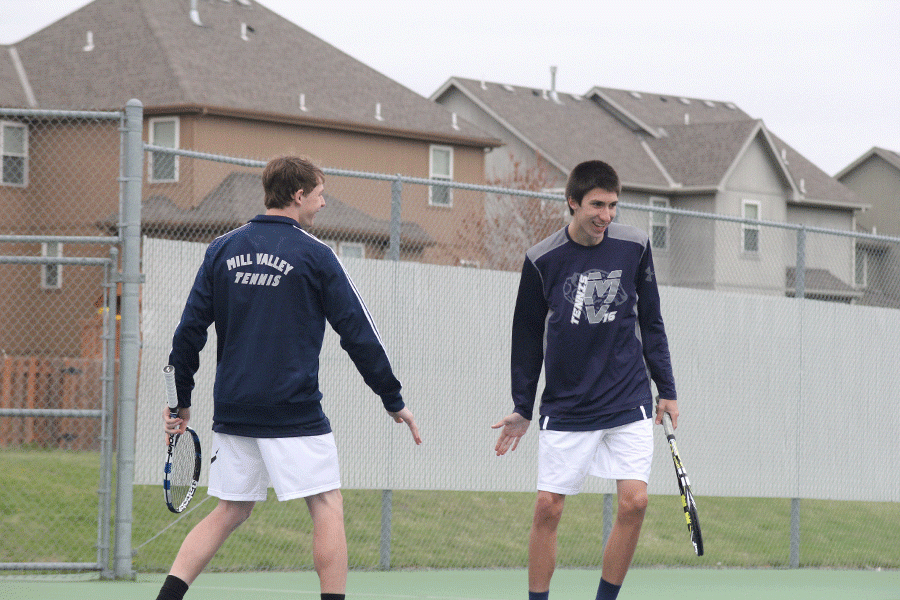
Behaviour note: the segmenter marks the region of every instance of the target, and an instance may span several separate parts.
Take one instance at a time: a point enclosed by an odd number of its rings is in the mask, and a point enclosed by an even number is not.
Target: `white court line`
[[[283,589],[257,588],[206,586],[194,585],[191,589],[199,589],[215,591],[224,591],[247,592],[300,595],[319,596],[320,591],[304,591],[293,589],[289,590]],[[353,597],[367,597],[409,599],[436,600],[505,600],[501,599],[464,597],[454,596],[414,595],[388,594],[381,593],[377,594],[353,592]]]

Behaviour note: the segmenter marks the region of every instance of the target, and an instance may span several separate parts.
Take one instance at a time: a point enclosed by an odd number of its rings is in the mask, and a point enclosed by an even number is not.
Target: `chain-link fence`
[[[878,517],[866,522],[865,548],[850,559],[829,551],[813,524],[822,511],[854,511],[853,502],[866,502],[867,509],[897,515],[900,483],[889,465],[891,424],[883,421],[897,378],[890,366],[900,325],[899,240],[657,207],[623,195],[618,219],[651,232],[684,418],[680,430],[695,484],[712,511],[705,524],[714,561],[728,565],[900,565],[900,557]],[[326,208],[317,215],[312,231],[339,254],[374,315],[427,442],[416,449],[386,421],[377,399],[363,384],[332,335],[325,343],[320,374],[325,406],[339,442],[353,568],[524,566],[536,466],[534,438],[524,441],[514,457],[492,457],[496,433],[489,426],[509,411],[508,364],[511,313],[525,249],[569,221],[566,207],[558,195],[326,169]],[[145,239],[144,363],[139,411],[137,493],[148,493],[147,515],[160,513],[153,486],[158,476],[158,417],[154,402],[161,394],[158,373],[207,241],[261,212],[261,162],[182,151],[171,154],[193,175],[193,194],[146,195],[145,227],[159,229],[155,239]],[[210,566],[222,570],[311,568],[309,521],[302,506],[280,506],[273,500],[258,507],[255,514]],[[598,565],[614,512],[611,483],[592,481],[585,495],[571,499],[561,530],[560,565]],[[200,497],[194,513],[179,520],[136,519],[136,565],[139,570],[165,570],[185,533],[215,504]],[[635,564],[696,564],[686,543],[678,544],[676,501],[660,499],[650,506],[663,514],[646,527]],[[192,420],[208,424],[214,359],[209,351],[202,362]],[[675,492],[668,453],[659,436],[650,493],[664,495]],[[736,516],[751,510],[755,516],[741,524],[716,521],[718,511]],[[839,434],[844,431],[869,431],[867,445]],[[865,480],[852,468],[864,461],[871,465]],[[841,375],[840,387],[828,373]]]
[[[892,466],[892,434],[900,424],[891,401],[900,382],[894,366],[900,322],[900,239],[733,218],[652,205],[646,197],[623,195],[618,219],[650,232],[683,415],[678,439],[698,494],[707,545],[706,563],[697,563],[687,542],[667,450],[659,433],[650,488],[653,499],[634,564],[669,565],[899,567],[900,476]],[[569,215],[558,195],[326,168],[326,203],[311,231],[338,253],[373,313],[426,442],[418,448],[386,416],[377,398],[366,388],[332,334],[322,351],[321,384],[340,450],[350,559],[352,568],[409,568],[524,567],[536,472],[536,432],[531,432],[513,456],[493,457],[493,423],[510,411],[508,372],[511,313],[525,249],[566,223]],[[164,508],[160,486],[164,447],[158,416],[163,397],[160,374],[185,299],[207,242],[262,212],[261,159],[214,156],[145,145],[146,178],[142,192],[143,274],[141,305],[141,358],[134,457],[134,484],[116,526],[129,531],[116,555],[140,572],[167,571],[186,532],[215,505],[200,491],[187,514],[174,517]],[[270,499],[229,540],[209,567],[216,570],[311,569],[311,523],[303,504]],[[88,346],[85,334],[72,327],[81,305],[102,316],[94,304],[46,306],[24,296],[3,307],[6,322],[46,338],[10,337],[7,355],[24,358],[19,370],[61,369],[64,374],[44,385],[62,395]],[[81,440],[98,438],[96,432],[26,444],[21,431],[49,429],[39,418],[17,415],[29,388],[35,390],[35,409],[54,405],[4,362],[2,430],[21,433],[3,440],[3,457],[22,478],[56,463],[72,474],[101,462]],[[560,566],[598,566],[614,512],[612,483],[597,480],[568,502],[560,533]],[[59,547],[92,546],[85,533],[60,526],[46,548],[15,543],[5,548],[3,561],[89,560],[61,554]],[[29,532],[15,515],[27,510],[50,511],[68,524],[80,519],[62,490],[52,501],[4,497],[4,526],[12,532]],[[36,189],[3,189],[5,234],[46,233],[41,217],[20,230],[14,208],[40,203],[54,186],[51,181]],[[192,419],[208,449],[215,340],[212,331],[198,376]],[[115,231],[121,215],[116,205],[94,211],[79,236]],[[26,290],[39,266],[23,265],[4,274]],[[21,261],[38,253],[36,242],[1,240]],[[105,285],[98,275],[72,296],[99,297]],[[74,284],[69,265],[63,265],[63,288]],[[57,320],[55,329],[28,325],[41,319]],[[35,355],[59,361],[36,366]],[[32,173],[39,154],[32,146]]]
[[[0,115],[3,143],[0,225],[0,323],[0,453],[4,473],[0,569],[9,572],[57,570],[107,571],[111,547],[112,458],[117,312],[115,273],[118,267],[117,221],[120,199],[120,113],[5,110]]]

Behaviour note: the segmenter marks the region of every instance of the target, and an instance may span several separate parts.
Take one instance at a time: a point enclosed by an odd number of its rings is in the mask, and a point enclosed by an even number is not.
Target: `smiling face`
[[[586,246],[594,246],[601,242],[608,226],[615,219],[618,200],[618,194],[598,188],[595,188],[585,194],[580,204],[570,197],[567,201],[572,212],[572,219],[568,227],[569,237],[578,244]]]

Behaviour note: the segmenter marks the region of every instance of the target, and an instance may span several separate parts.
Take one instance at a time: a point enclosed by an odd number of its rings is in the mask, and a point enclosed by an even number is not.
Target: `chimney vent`
[[[84,47],[83,46],[83,51],[88,52],[92,51],[95,47],[93,37],[93,31],[87,31],[86,36],[86,43]]]
[[[197,4],[197,0],[191,0],[190,18],[193,23],[197,26],[203,26],[200,18],[198,9]]]

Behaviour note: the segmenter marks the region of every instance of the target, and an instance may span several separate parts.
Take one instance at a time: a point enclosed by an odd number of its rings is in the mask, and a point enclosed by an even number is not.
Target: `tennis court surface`
[[[631,570],[619,598],[625,600],[661,598],[668,600],[823,600],[851,598],[855,600],[900,600],[900,571],[789,570],[683,569],[636,569]],[[351,571],[348,580],[347,599],[384,600],[521,600],[526,597],[527,576],[523,569],[495,570]],[[318,580],[314,572],[212,574],[201,574],[189,592],[185,600],[252,600],[319,599]],[[164,575],[141,575],[136,582],[109,581],[21,580],[0,580],[0,600],[98,600],[155,599]],[[599,570],[561,570],[554,575],[551,597],[556,600],[591,599],[595,597]]]

